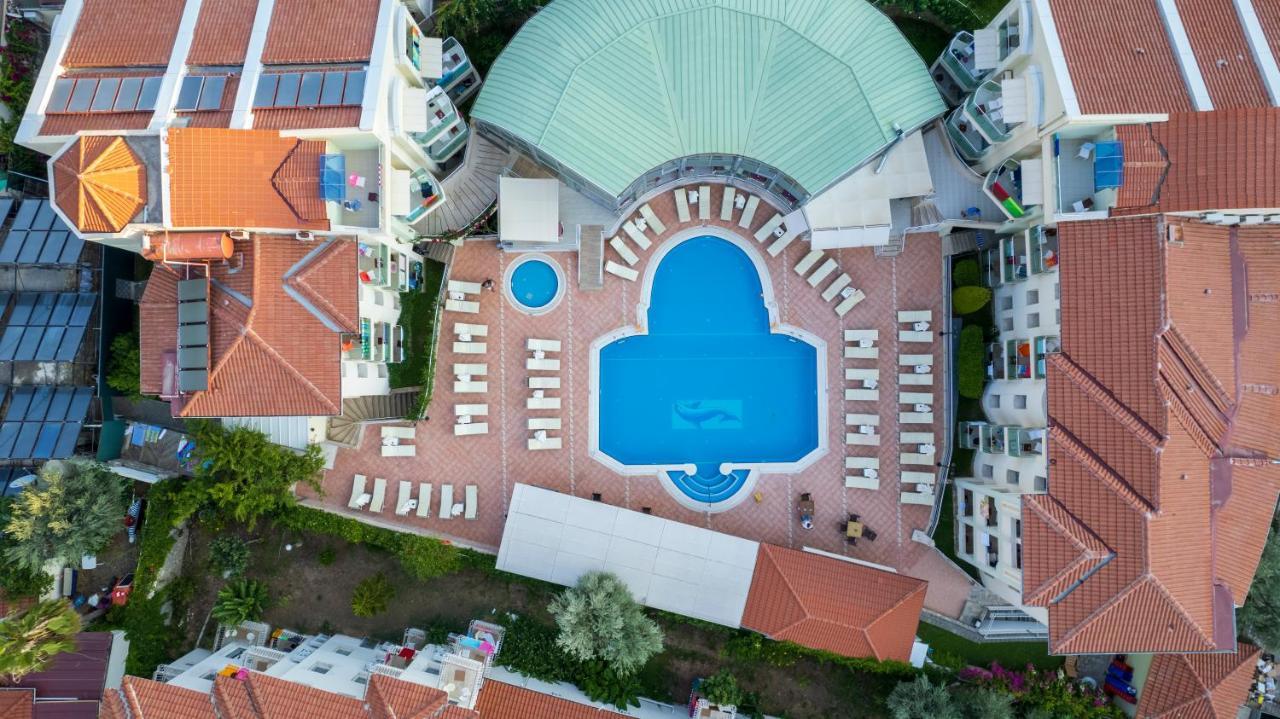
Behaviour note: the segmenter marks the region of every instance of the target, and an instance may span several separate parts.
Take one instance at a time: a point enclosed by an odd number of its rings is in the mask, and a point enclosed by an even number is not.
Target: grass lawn
[[[918,637],[933,648],[936,656],[944,654],[959,658],[973,665],[986,667],[995,660],[1005,667],[1021,669],[1030,663],[1041,669],[1056,669],[1063,664],[1065,658],[1048,655],[1046,642],[1004,642],[979,644],[929,624],[921,622],[917,630]]]
[[[951,36],[933,23],[905,16],[894,18],[895,24],[923,60],[926,65],[930,65],[944,50]]]
[[[418,290],[400,293],[401,311],[399,323],[406,331],[406,349],[404,361],[389,365],[389,381],[392,388],[422,386],[425,396],[429,401],[434,355],[432,341],[438,310],[439,289],[443,281],[445,266],[441,263],[429,259],[424,260],[422,283]]]

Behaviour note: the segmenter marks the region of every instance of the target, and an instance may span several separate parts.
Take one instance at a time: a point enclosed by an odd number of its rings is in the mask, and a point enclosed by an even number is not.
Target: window
[[[1040,325],[1040,316],[1038,312],[1034,313],[1030,313],[1027,317],[1027,328],[1038,328]]]
[[[1013,331],[1014,327],[1014,321],[1012,317],[1006,317],[1001,320],[1001,327],[1002,331],[1008,332]]]
[[[310,667],[310,671],[320,674],[327,674],[332,670],[333,666],[330,664],[317,662]]]
[[[1060,308],[1055,310],[1055,320],[1057,324],[1061,325],[1061,312]]]
[[[1060,300],[1060,283],[1055,281],[1054,286],[1054,296],[1055,300]]]
[[[993,478],[994,469],[992,465],[984,464],[981,467],[981,475],[985,478]]]
[[[1013,309],[1013,298],[1011,295],[1001,296],[1000,309],[1003,311],[1008,311]]]
[[[1000,395],[996,394],[992,394],[990,398],[990,404],[989,402],[991,408],[1000,408]]]
[[[1026,409],[1027,405],[1027,395],[1014,395],[1014,409]]]
[[[1026,299],[1027,303],[1031,305],[1038,304],[1039,300],[1039,294],[1038,290],[1033,289],[1027,291],[1026,295]]]
[[[367,684],[369,680],[369,673],[362,671],[356,675],[353,681],[358,684]]]
[[[1020,542],[1015,544],[1015,565],[1017,569],[1022,570],[1022,545]]]
[[[1014,536],[1018,538],[1022,538],[1022,525],[1020,519],[1015,519],[1013,524],[1014,528]]]
[[[1006,484],[1015,485],[1019,484],[1020,478],[1020,474],[1017,470],[1009,469],[1006,474]]]
[[[210,672],[201,677],[204,681],[214,681],[216,676],[216,672]]]
[[[245,651],[245,647],[238,647],[227,655],[228,659],[236,659],[240,657]]]
[[[1047,477],[1041,476],[1036,476],[1034,482],[1034,489],[1038,492],[1047,492]]]
[[[348,647],[341,647],[336,649],[336,653],[341,656],[350,656],[353,650]]]

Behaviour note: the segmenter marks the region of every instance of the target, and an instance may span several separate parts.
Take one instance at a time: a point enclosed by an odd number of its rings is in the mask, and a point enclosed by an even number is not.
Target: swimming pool
[[[730,500],[742,489],[752,468],[786,471],[786,464],[800,461],[819,448],[818,346],[792,333],[772,333],[768,303],[772,295],[761,282],[761,266],[737,242],[722,237],[701,235],[674,242],[657,260],[641,322],[647,333],[622,336],[598,348],[598,450],[627,469],[655,470],[686,498],[707,505]]]
[[[519,309],[530,314],[541,314],[552,310],[560,299],[564,285],[561,271],[557,263],[549,257],[539,254],[521,256],[508,269],[505,284],[509,301]]]

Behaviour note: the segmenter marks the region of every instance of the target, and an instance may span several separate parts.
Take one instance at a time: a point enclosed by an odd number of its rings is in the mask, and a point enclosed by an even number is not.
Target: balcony
[[[1029,268],[1026,236],[1022,233],[1018,233],[1001,238],[1000,250],[1002,282],[1007,284],[1025,280],[1029,275]]]
[[[381,164],[379,160],[379,149],[353,150],[338,150],[330,146],[326,159],[326,170],[321,189],[329,208],[329,219],[333,224],[350,227],[375,228],[379,227],[379,199],[382,193],[381,180]]]
[[[1015,12],[999,24],[997,29],[999,48],[998,61],[1003,62],[1023,45],[1021,16],[1019,12]]]
[[[966,489],[961,492],[961,500],[957,509],[958,512],[961,517],[968,518],[973,516],[973,510],[974,500],[972,490]],[[972,553],[971,547],[969,552]]]
[[[1123,183],[1124,150],[1121,143],[1107,138],[1071,138],[1054,135],[1054,156],[1057,179],[1058,212],[1079,214],[1104,211],[1115,204],[1117,188]]]
[[[976,126],[978,130],[990,143],[994,144],[1008,140],[1011,134],[1009,125],[1004,121],[1004,102],[1001,83],[995,80],[988,80],[967,98],[963,106],[966,115]]]
[[[1033,345],[1035,376],[1038,379],[1044,379],[1047,374],[1047,354],[1059,352],[1061,350],[1060,341],[1057,336],[1043,336],[1035,338]]]
[[[981,428],[986,423],[966,421],[960,423],[959,427],[960,443],[961,448],[973,450],[978,450],[981,446]]]
[[[1036,159],[1019,160],[1009,159],[989,173],[984,183],[984,191],[998,205],[1009,220],[1016,220],[1027,216],[1029,212],[1028,208],[1039,205],[1043,202],[1043,181],[1041,161]]]
[[[1006,432],[1006,439],[1009,457],[1027,457],[1040,456],[1044,454],[1045,429],[1031,429],[1019,427],[1007,427]]]
[[[980,439],[982,450],[989,454],[1004,454],[1006,449],[1004,428],[1000,426],[996,426],[988,424],[983,424],[980,429]]]
[[[979,259],[981,268],[981,279],[983,286],[993,289],[1000,286],[1001,282],[1001,277],[999,257],[999,249],[998,245],[980,251]]]
[[[392,175],[395,179],[395,184],[391,189],[391,197],[397,204],[392,207],[392,214],[407,224],[412,224],[422,218],[440,204],[442,198],[437,181],[428,171],[420,168],[411,172],[393,168]]]
[[[453,156],[465,145],[470,133],[468,127],[462,123],[458,123],[439,136],[437,140],[427,148],[427,154],[434,162],[443,163]]]
[[[425,131],[411,133],[414,138],[421,146],[425,148],[430,146],[447,133],[450,129],[459,124],[465,126],[455,106],[443,88],[435,87],[427,92],[426,99],[427,127]]]
[[[997,527],[999,518],[994,499],[988,496],[982,498],[979,503],[979,514],[983,519],[984,526],[993,527]]]
[[[988,380],[1002,380],[1006,378],[1005,369],[1001,350],[1001,346],[999,342],[992,342],[987,344],[985,353],[986,373]]]
[[[1035,275],[1044,274],[1056,270],[1059,262],[1058,247],[1058,240],[1055,228],[1048,228],[1038,225],[1028,230],[1031,262],[1031,273]]]
[[[1032,375],[1031,341],[1027,340],[1008,340],[1006,344],[1006,362],[1009,379],[1030,379]]]
[[[361,242],[358,247],[358,275],[362,284],[384,287],[391,287],[392,263],[389,248],[384,244],[370,244]]]
[[[948,46],[933,64],[932,73],[935,81],[944,95],[954,102],[976,88],[985,72],[976,69],[974,36],[968,32],[960,31],[952,38]]]
[[[973,162],[980,160],[990,146],[989,142],[977,129],[975,125],[968,117],[963,107],[957,107],[948,117],[944,126],[951,143],[966,161]]]
[[[480,76],[473,66],[461,44],[453,36],[445,39],[442,45],[443,55],[443,75],[438,83],[448,94],[452,102],[457,105],[479,89],[481,82]]]

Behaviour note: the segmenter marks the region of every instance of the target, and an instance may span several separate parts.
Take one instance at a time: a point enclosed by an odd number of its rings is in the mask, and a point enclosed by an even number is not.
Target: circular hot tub
[[[504,287],[508,299],[515,308],[528,314],[537,315],[546,313],[554,309],[562,298],[566,284],[562,269],[553,259],[544,254],[528,254],[519,258],[507,268]]]

